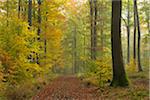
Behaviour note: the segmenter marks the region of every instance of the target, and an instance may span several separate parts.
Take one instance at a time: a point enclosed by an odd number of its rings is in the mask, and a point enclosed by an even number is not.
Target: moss
[[[110,85],[110,86],[115,87],[119,87],[117,86],[124,87],[125,87],[129,85],[129,82],[126,76],[125,78],[121,78],[117,80],[115,79],[113,79]]]

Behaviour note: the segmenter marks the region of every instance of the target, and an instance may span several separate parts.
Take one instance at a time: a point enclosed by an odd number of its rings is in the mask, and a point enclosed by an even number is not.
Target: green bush
[[[102,86],[106,83],[108,83],[111,79],[112,74],[111,59],[107,57],[108,58],[98,59],[95,61],[87,60],[86,63],[86,70],[84,74],[82,75],[84,76],[86,81],[90,81],[90,83],[97,85]]]

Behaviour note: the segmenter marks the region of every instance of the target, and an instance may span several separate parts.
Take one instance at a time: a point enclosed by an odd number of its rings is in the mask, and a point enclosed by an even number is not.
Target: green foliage
[[[101,86],[103,86],[107,83],[112,79],[112,74],[111,59],[107,57],[99,60],[94,61],[88,60],[86,63],[86,67],[85,71],[86,70],[84,75],[83,75],[85,78],[85,80],[89,81],[93,84]]]

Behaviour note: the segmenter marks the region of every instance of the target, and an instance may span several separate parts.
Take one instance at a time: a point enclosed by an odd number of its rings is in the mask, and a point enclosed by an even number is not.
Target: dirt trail
[[[57,78],[51,83],[51,84],[45,87],[45,89],[44,89],[34,97],[33,98],[32,100],[99,100],[100,98],[98,96],[97,87],[91,86],[87,86],[81,82],[82,81],[78,78],[74,76],[62,76]]]

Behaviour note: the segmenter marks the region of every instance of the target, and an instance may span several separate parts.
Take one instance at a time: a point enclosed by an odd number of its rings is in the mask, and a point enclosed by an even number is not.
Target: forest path
[[[52,82],[52,83],[47,86],[40,92],[34,97],[33,96],[33,100],[99,100],[98,93],[97,91],[98,87],[92,86],[89,85],[89,86],[82,82],[81,79],[78,78],[74,76],[61,76],[57,78]]]

